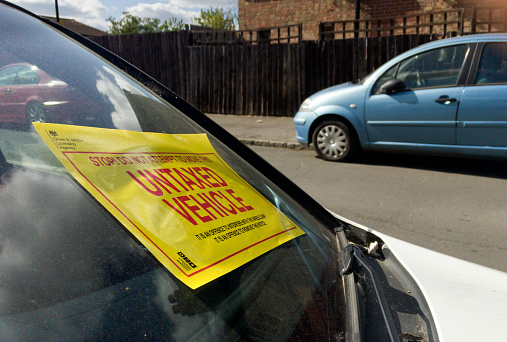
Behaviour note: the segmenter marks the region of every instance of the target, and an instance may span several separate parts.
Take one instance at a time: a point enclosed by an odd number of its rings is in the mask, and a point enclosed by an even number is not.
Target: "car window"
[[[414,89],[436,87],[452,86],[456,84],[468,49],[466,45],[459,45],[449,47],[441,48],[421,53],[411,57],[401,62],[396,78],[404,81],[408,89]]]
[[[507,83],[507,43],[491,43],[484,46],[479,63],[477,74],[475,81],[476,84],[492,84]]]
[[[12,66],[10,67],[6,67],[1,69],[0,72],[0,86],[6,86],[13,85],[15,81],[17,73],[21,67],[17,66]]]
[[[15,82],[16,85],[21,85],[36,84],[40,81],[40,77],[35,71],[28,67],[24,66],[22,66],[18,72],[17,75]]]
[[[379,90],[382,85],[389,80],[395,78],[396,73],[398,69],[399,63],[397,63],[397,64],[393,66],[384,73],[376,82],[372,90],[372,94],[376,94]]]
[[[345,305],[342,281],[338,268],[338,251],[335,234],[303,203],[296,201],[213,135],[191,119],[185,112],[191,106],[175,101],[176,96],[163,98],[156,94],[168,94],[167,89],[145,86],[114,65],[47,25],[16,10],[0,5],[0,69],[0,78],[9,83],[22,65],[55,76],[46,91],[34,91],[21,100],[0,103],[0,334],[0,340],[143,341],[216,341],[283,340],[314,341],[330,340],[343,333]],[[219,156],[267,202],[292,220],[305,233],[262,254],[230,272],[194,290],[166,270],[141,243],[62,166],[36,132],[30,120],[35,117],[40,121],[68,125],[168,134],[204,134]],[[161,220],[163,213],[156,212],[148,218],[157,224],[178,225],[177,220]],[[34,82],[34,74],[27,71],[23,76],[26,82]]]

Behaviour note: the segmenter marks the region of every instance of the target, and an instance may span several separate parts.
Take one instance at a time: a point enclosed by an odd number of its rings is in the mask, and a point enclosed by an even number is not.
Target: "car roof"
[[[421,52],[444,46],[482,42],[492,42],[503,41],[507,42],[507,33],[489,33],[485,34],[477,34],[441,39],[433,41],[420,45],[405,52],[391,59],[374,71],[366,84],[370,84],[376,77],[379,73],[382,73],[390,67],[411,55]]]
[[[426,47],[434,45],[437,46],[458,43],[480,42],[483,41],[503,41],[507,40],[507,33],[489,33],[485,34],[475,34],[449,38],[439,40],[430,42],[422,45],[419,47]]]

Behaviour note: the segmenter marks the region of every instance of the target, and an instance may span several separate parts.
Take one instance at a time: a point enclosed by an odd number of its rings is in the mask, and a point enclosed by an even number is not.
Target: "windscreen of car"
[[[342,283],[337,268],[337,249],[334,235],[300,205],[210,134],[208,138],[219,155],[258,192],[300,227],[306,234],[289,241],[219,278],[192,291],[169,272],[92,196],[65,170],[36,133],[30,121],[51,122],[63,124],[171,134],[208,133],[170,104],[108,62],[36,19],[0,3],[0,68],[22,65],[36,71],[41,80],[37,87],[26,84],[21,92],[2,92],[0,98],[0,341],[42,340],[75,341],[83,340],[118,341],[252,341],[314,341],[333,340],[342,334],[344,305]]]

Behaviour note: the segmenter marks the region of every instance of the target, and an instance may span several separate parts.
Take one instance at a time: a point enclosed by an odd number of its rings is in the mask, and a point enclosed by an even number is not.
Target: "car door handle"
[[[458,100],[455,98],[441,97],[437,99],[435,99],[436,104],[437,103],[448,103],[455,102]]]

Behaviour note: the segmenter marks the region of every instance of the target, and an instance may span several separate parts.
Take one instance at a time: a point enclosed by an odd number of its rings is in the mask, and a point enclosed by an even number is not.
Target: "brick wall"
[[[238,0],[238,21],[240,30],[247,30],[298,24],[303,23],[303,40],[318,40],[320,22],[343,20],[352,20],[355,16],[355,0]],[[469,21],[471,14],[471,9],[475,3],[481,6],[506,6],[507,0],[361,0],[361,19],[401,16],[448,9],[465,8],[465,18]]]
[[[288,25],[303,23],[303,39],[308,40],[318,40],[319,22],[346,19],[354,19],[354,1],[306,0],[285,0],[263,1],[238,0],[239,13],[238,14],[239,30],[255,29]]]

